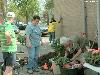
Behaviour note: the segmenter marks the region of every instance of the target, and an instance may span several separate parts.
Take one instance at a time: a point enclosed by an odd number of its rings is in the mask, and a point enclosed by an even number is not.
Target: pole
[[[97,0],[97,24],[98,36],[98,48],[100,48],[100,0]]]
[[[84,22],[84,32],[86,33],[86,37],[88,37],[88,33],[87,20],[87,9],[86,4],[86,0],[82,0],[82,1],[83,6],[82,4],[83,8]]]

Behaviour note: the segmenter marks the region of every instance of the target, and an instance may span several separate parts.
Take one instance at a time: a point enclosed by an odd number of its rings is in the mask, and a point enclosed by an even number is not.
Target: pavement
[[[53,73],[47,70],[39,70],[39,72],[35,72],[32,74],[28,74],[26,69],[25,68],[22,70],[20,70],[19,75],[53,75]]]
[[[51,47],[49,43],[49,37],[47,35],[46,37],[42,37],[42,39],[44,43],[44,45],[40,47],[39,55],[41,56],[42,55],[46,54],[50,52],[53,52],[54,51]],[[53,75],[53,73],[47,70],[48,71],[44,70],[41,70],[40,68],[39,72],[35,72],[32,74],[29,74],[31,75]],[[26,55],[27,57],[27,48],[25,46],[18,44],[18,51],[24,51],[24,52]],[[23,70],[20,70],[20,74],[19,75],[29,75],[25,67],[24,68]],[[23,56],[22,55],[22,57],[23,57]]]
[[[45,44],[40,47],[39,55],[41,55],[39,56],[46,54],[50,52],[53,52],[54,51],[51,47],[49,43],[49,37],[47,35],[46,37],[42,37],[44,43]],[[20,58],[24,58],[23,57],[28,55],[27,48],[19,43],[18,42],[18,47],[17,45],[18,49],[17,47],[19,53],[21,51],[25,53],[24,55],[19,55],[21,54],[17,55],[19,59]],[[45,71],[40,69],[40,71],[38,72],[36,72],[30,75],[53,75],[52,72],[48,71]],[[29,75],[27,72],[26,68],[24,67],[23,71],[21,68],[20,73],[19,75]],[[0,52],[0,61],[3,61],[2,56],[1,49]]]

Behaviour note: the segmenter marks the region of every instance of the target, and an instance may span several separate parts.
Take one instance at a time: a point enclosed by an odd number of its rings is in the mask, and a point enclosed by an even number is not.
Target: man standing
[[[38,63],[37,62],[38,56],[40,45],[40,40],[42,44],[41,35],[41,31],[38,25],[40,18],[41,17],[34,15],[36,16],[33,16],[32,22],[33,23],[27,26],[25,31],[26,35],[26,43],[28,50],[28,63],[27,67],[28,71],[27,72],[31,74],[38,69]]]
[[[48,26],[49,37],[49,41],[50,43],[54,42],[55,38],[55,31],[58,24],[59,23],[60,23],[61,19],[62,20],[61,18],[59,22],[58,22],[54,19],[54,16],[51,20],[51,21]]]
[[[7,16],[7,20],[4,22],[1,30],[2,34],[0,34],[1,36],[1,46],[3,54],[4,64],[4,68],[5,66],[4,71],[4,75],[12,75],[13,67],[14,63],[12,62],[16,62],[15,61],[14,57],[16,56],[14,56],[17,50],[16,39],[14,30],[12,24],[11,24],[14,20],[15,15],[14,12],[8,12],[6,16]]]
[[[50,44],[53,40],[54,42],[55,36],[55,27],[52,23],[52,21],[51,21],[48,26],[49,38],[49,39]]]

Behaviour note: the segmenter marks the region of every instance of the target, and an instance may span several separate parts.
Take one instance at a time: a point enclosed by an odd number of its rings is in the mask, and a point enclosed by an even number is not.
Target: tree
[[[48,10],[52,10],[54,8],[54,4],[53,0],[46,0],[45,8]]]
[[[20,15],[20,11],[14,2],[10,0],[8,3],[7,7],[7,11],[12,11],[16,14],[16,18],[19,20],[23,18],[25,16]]]
[[[47,24],[49,24],[49,21],[51,17],[49,16],[53,16],[53,12],[54,4],[53,0],[45,0],[46,2],[45,6],[47,18]],[[48,14],[47,15],[47,13],[48,13]]]
[[[5,18],[5,14],[6,10],[5,9],[5,5],[4,0],[0,0],[0,11],[1,9],[0,13],[3,13],[4,18]],[[6,1],[7,0],[5,0],[5,1]]]
[[[21,17],[26,18],[26,22],[28,23],[30,17],[31,19],[31,16],[34,16],[32,15],[39,12],[38,9],[39,11],[38,0],[10,0],[9,3],[9,9],[15,11],[18,17],[20,16]]]

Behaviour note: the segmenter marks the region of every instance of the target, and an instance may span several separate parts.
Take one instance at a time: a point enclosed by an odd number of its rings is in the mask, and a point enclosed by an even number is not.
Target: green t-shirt
[[[1,48],[3,52],[16,52],[17,50],[16,40],[15,33],[13,27],[9,21],[5,21],[3,24],[2,26],[1,24],[1,31],[0,35],[1,43]],[[6,42],[5,33],[7,30],[10,34],[11,40],[11,44],[10,45],[6,45]]]

